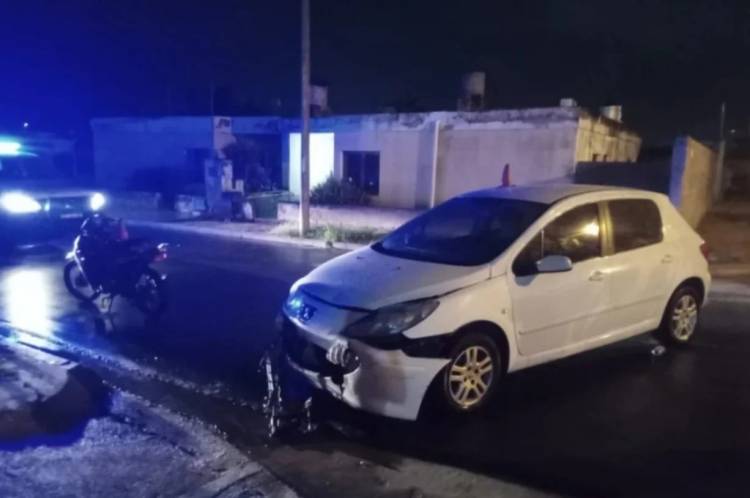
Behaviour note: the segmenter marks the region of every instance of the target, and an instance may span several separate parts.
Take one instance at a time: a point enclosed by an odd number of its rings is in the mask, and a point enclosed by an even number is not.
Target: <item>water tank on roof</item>
[[[314,116],[318,116],[327,114],[329,110],[328,105],[328,87],[320,85],[310,85],[310,98],[311,114]]]
[[[618,122],[622,122],[622,105],[610,105],[608,106],[604,106],[600,108],[600,113],[602,116]]]
[[[573,108],[578,107],[578,105],[577,101],[573,98],[570,97],[560,98],[560,107],[567,108]]]
[[[462,92],[458,102],[458,109],[464,111],[473,111],[482,110],[484,106],[486,79],[485,73],[480,71],[465,74],[462,81]]]

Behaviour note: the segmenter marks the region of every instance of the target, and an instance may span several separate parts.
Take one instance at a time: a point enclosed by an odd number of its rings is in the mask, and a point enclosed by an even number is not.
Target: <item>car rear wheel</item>
[[[465,413],[476,411],[485,405],[492,397],[503,374],[501,356],[495,343],[489,336],[479,333],[470,333],[463,337],[454,347],[451,352],[451,360],[444,370],[443,389],[443,396],[446,403],[453,411]]]
[[[694,287],[688,286],[682,286],[673,294],[665,311],[659,331],[659,335],[662,340],[671,344],[680,345],[686,344],[692,340],[699,325],[701,299],[699,293]]]

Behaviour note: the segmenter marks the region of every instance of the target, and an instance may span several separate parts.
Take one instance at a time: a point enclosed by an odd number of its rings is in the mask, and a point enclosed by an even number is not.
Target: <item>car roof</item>
[[[595,192],[638,192],[638,190],[620,187],[597,185],[573,184],[564,184],[542,184],[504,187],[502,186],[493,188],[474,191],[464,194],[460,197],[485,197],[522,200],[547,204],[552,204],[565,198]]]

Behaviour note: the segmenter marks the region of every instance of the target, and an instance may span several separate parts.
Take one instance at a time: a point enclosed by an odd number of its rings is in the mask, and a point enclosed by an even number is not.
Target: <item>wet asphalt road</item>
[[[324,399],[321,410],[326,418],[345,424],[348,442],[363,449],[374,448],[387,459],[411,456],[460,467],[529,486],[577,496],[748,496],[750,457],[750,328],[746,327],[750,313],[749,304],[714,302],[705,310],[702,332],[689,349],[670,349],[663,357],[651,357],[652,340],[641,338],[508,376],[497,400],[485,413],[467,420],[432,415],[414,424],[360,414]],[[132,230],[135,234],[172,243],[171,258],[160,267],[169,275],[170,309],[160,324],[148,324],[124,303],[115,303],[111,317],[80,308],[65,290],[61,277],[63,248],[25,251],[0,267],[0,317],[9,325],[136,361],[202,385],[220,384],[238,396],[257,400],[263,385],[256,372],[260,353],[274,335],[274,318],[291,282],[338,252],[334,251],[242,242],[154,231]],[[315,436],[318,445],[330,435],[324,430]]]

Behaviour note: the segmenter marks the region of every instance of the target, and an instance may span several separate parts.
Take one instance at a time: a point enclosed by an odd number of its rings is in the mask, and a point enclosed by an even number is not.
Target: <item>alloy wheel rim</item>
[[[671,318],[671,327],[674,337],[681,341],[686,341],[691,337],[697,325],[698,313],[698,308],[696,300],[693,296],[686,294],[679,299],[673,310]]]
[[[468,347],[462,351],[451,364],[448,374],[448,390],[452,401],[462,408],[467,409],[480,402],[488,392],[494,378],[494,364],[491,353],[482,346],[475,345]]]

